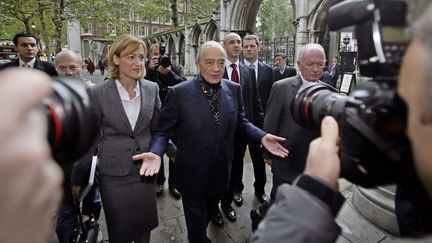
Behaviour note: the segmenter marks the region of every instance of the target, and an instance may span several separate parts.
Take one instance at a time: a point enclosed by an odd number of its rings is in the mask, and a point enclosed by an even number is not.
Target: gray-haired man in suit
[[[319,136],[319,131],[311,131],[303,128],[294,121],[290,111],[291,104],[293,101],[297,92],[302,84],[310,82],[314,83],[318,82],[322,74],[326,59],[324,50],[320,44],[306,44],[299,52],[297,63],[300,72],[297,76],[288,78],[275,82],[271,90],[264,122],[264,130],[270,133],[285,137],[286,141],[282,145],[290,151],[290,155],[286,158],[282,158],[265,156],[265,161],[272,166],[273,178],[273,185],[271,197],[274,198],[277,187],[283,183],[291,183],[304,169],[310,141]]]

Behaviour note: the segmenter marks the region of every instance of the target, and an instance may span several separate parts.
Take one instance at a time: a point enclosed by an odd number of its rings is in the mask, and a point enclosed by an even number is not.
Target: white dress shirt
[[[249,66],[253,68],[254,68],[255,72],[256,81],[258,82],[258,60],[257,60],[253,63],[251,63],[245,59],[244,58],[244,63]]]
[[[20,59],[19,60],[19,67],[24,67],[22,66],[26,64],[29,66],[26,68],[34,68],[34,63],[35,65],[36,58],[34,58],[29,62],[27,63]]]
[[[135,97],[131,100],[127,91],[118,80],[116,80],[116,84],[121,100],[124,109],[129,121],[133,131],[133,129],[134,129],[137,121],[140,110],[141,102],[140,93],[139,82],[136,83],[136,87],[134,89],[135,93]]]
[[[230,65],[234,63],[227,59],[225,62],[226,63],[226,67],[225,65],[228,75],[228,77],[231,81],[231,76],[233,68],[231,67],[232,66]],[[239,60],[237,60],[234,64],[236,64],[237,68],[237,69],[239,80],[241,80],[240,72],[239,67]]]

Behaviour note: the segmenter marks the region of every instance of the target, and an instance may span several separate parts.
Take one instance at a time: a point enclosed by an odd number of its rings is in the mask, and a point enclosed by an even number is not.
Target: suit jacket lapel
[[[230,119],[232,115],[232,109],[230,109],[230,108],[235,101],[232,100],[232,95],[231,90],[227,87],[226,82],[231,82],[233,81],[223,79],[221,82],[220,106],[220,120],[217,138],[216,142],[217,141],[225,141],[224,135],[225,137],[226,132],[226,130],[230,128],[231,124]],[[218,146],[215,150],[215,151],[219,151],[219,146],[220,146],[224,146],[224,143],[221,145],[218,142],[217,146]]]
[[[194,82],[193,88],[190,91],[189,95],[191,103],[189,103],[194,105],[190,108],[195,108],[196,112],[200,114],[207,113],[207,116],[202,116],[206,118],[206,123],[213,122],[214,125],[215,123],[213,119],[213,115],[210,110],[208,102],[202,92],[201,86],[199,82],[200,77],[198,77],[193,80]]]
[[[225,79],[229,79],[227,71],[227,69],[225,66],[225,71],[223,77]]]
[[[296,78],[296,82],[292,82],[291,84],[293,87],[294,88],[290,89],[291,92],[294,97],[297,93],[299,89],[303,83],[301,78],[300,75],[297,75]]]
[[[153,110],[150,110],[154,108],[154,102],[151,102],[155,100],[154,94],[152,94],[145,84],[140,80],[139,79],[140,97],[140,110],[134,130],[134,132],[137,132],[150,122],[150,118],[152,117],[147,115],[152,114]]]
[[[259,87],[263,81],[264,67],[262,63],[260,62],[258,62],[258,68],[257,83],[257,87]]]
[[[128,119],[125,111],[121,102],[121,99],[116,86],[115,80],[109,79],[111,80],[105,81],[109,83],[105,86],[106,94],[104,94],[108,96],[113,108],[114,108],[116,113],[118,117],[131,132],[132,128]]]
[[[239,68],[240,78],[240,83],[243,88],[244,82],[244,80],[250,78],[249,75],[249,73],[247,71],[246,65],[241,62],[239,62],[239,66],[238,70]]]
[[[37,57],[35,60],[35,62],[33,67],[34,69],[43,70],[44,68],[41,62]]]

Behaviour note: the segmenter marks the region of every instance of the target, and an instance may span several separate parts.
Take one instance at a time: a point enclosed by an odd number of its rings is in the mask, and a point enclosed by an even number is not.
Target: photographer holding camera
[[[322,120],[321,129],[321,137],[313,141],[310,145],[306,168],[303,174],[299,176],[292,185],[284,185],[279,188],[274,205],[269,211],[250,242],[280,242],[285,239],[290,239],[290,242],[334,242],[338,236],[340,230],[334,219],[342,204],[343,199],[337,188],[337,181],[343,169],[342,156],[338,151],[344,146],[344,140],[339,141],[339,127],[343,133],[343,124],[339,125],[332,117],[326,117]],[[432,145],[432,85],[430,65],[432,61],[432,4],[413,26],[413,39],[404,56],[397,86],[398,93],[408,107],[407,127],[406,131],[410,139],[414,157],[414,166],[416,175],[422,183],[423,188],[412,188],[416,191],[425,189],[429,195],[429,199],[425,203],[431,205],[432,191],[432,153],[430,149]],[[430,231],[430,223],[421,226]],[[430,242],[432,238],[427,238],[424,242]],[[409,178],[413,180],[418,178]]]
[[[146,62],[146,74],[145,79],[152,81],[157,83],[159,87],[159,96],[163,106],[163,104],[168,92],[168,88],[186,80],[183,74],[182,67],[179,65],[172,63],[168,56],[166,55],[165,50],[165,43],[157,44],[159,43],[155,43],[150,46],[149,57],[149,61]],[[174,198],[179,199],[181,195],[174,186],[175,182],[174,173],[174,163],[170,157],[169,162],[169,176],[168,180],[169,192]],[[163,194],[163,186],[166,179],[164,169],[164,164],[162,160],[160,172],[157,176],[156,187],[156,192],[159,197]]]

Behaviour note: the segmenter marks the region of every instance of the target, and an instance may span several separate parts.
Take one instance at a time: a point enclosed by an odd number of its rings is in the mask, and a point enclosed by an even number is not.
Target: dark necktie
[[[232,67],[231,80],[237,83],[239,83],[239,77],[237,69],[237,65],[233,63],[234,64],[229,65]]]

